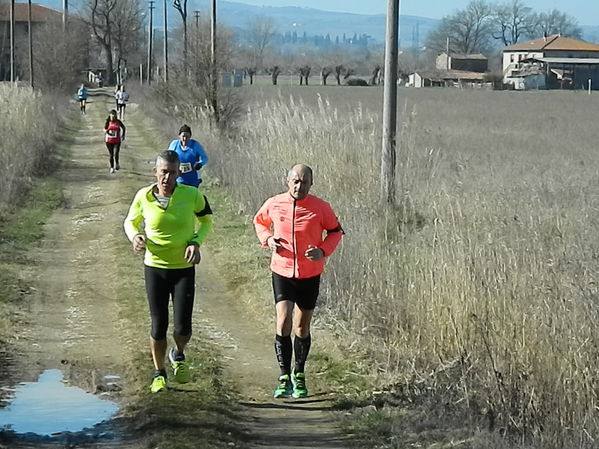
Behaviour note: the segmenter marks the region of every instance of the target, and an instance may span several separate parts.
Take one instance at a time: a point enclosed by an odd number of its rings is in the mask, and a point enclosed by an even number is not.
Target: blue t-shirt
[[[88,95],[88,93],[87,89],[83,88],[79,88],[77,92],[78,99],[83,100],[83,99],[87,99]]]
[[[188,145],[185,149],[182,146],[180,141],[177,139],[171,142],[168,149],[177,152],[180,160],[180,169],[181,175],[177,178],[177,182],[196,187],[201,183],[201,179],[198,173],[194,168],[195,164],[199,162],[203,166],[207,164],[208,158],[204,149],[199,142],[192,139],[189,140]]]

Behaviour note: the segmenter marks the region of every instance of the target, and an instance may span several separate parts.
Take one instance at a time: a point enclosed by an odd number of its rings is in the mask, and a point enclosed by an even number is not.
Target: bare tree
[[[86,7],[87,13],[84,20],[89,24],[96,39],[103,51],[106,64],[108,82],[113,84],[115,80],[114,61],[126,59],[126,54],[131,48],[139,43],[139,39],[142,28],[141,22],[142,18],[140,5],[138,0],[88,0]],[[115,48],[117,53],[115,58]]]
[[[271,76],[272,82],[273,85],[277,85],[278,81],[278,76],[280,75],[281,71],[280,67],[278,65],[274,65],[270,71],[269,71]]]
[[[253,85],[254,77],[255,76],[257,71],[256,67],[252,67],[245,68],[245,72],[247,76],[250,80],[250,85]]]
[[[346,74],[350,72],[349,71],[343,64],[339,64],[334,67],[335,75],[336,80],[338,85],[342,85],[342,80],[341,82],[342,77],[346,77]]]
[[[333,72],[333,68],[329,66],[323,66],[321,69],[321,84],[325,86],[326,86],[327,80],[327,79]]]
[[[303,85],[305,80],[305,83],[306,87],[309,83],[309,78],[311,71],[311,66],[307,65],[306,65],[299,67],[298,70],[300,77],[300,85]]]
[[[127,0],[124,2],[120,0],[117,10],[117,16],[114,22],[114,38],[113,40],[116,53],[118,83],[123,83],[127,69],[127,61],[141,56],[144,37],[142,8],[139,0]]]
[[[201,18],[193,45],[189,50],[190,61],[195,77],[195,84],[203,91],[208,99],[210,92],[210,84],[212,69],[210,25],[210,18]],[[234,52],[231,44],[234,40],[231,31],[224,26],[220,26],[217,30],[216,40],[219,44],[217,47],[217,65],[216,69],[217,73],[222,72],[229,72],[232,68],[232,62],[234,58]],[[185,84],[188,77],[188,67],[184,65],[178,71],[174,71],[175,81]]]
[[[87,78],[82,75],[89,64],[87,55],[90,43],[89,27],[74,17],[69,20],[69,25],[63,34],[61,20],[49,21],[36,28],[33,43],[33,58],[36,86],[44,90],[52,90],[69,91]],[[27,68],[26,74],[29,75],[28,64],[28,50],[24,46],[17,49],[17,66]],[[61,36],[60,40],[55,38]]]
[[[107,79],[108,83],[114,83],[113,56],[113,29],[116,16],[117,0],[90,0],[88,4],[89,12],[89,21],[92,31],[95,36],[105,55],[105,59],[107,72]]]
[[[253,64],[259,68],[263,68],[263,62],[264,52],[271,43],[276,33],[276,26],[273,19],[267,16],[256,16],[249,22],[248,35],[248,43],[251,54],[254,60]]]
[[[179,13],[182,19],[183,37],[183,56],[184,64],[187,64],[188,48],[188,41],[187,18],[187,0],[173,0],[173,6]]]
[[[467,54],[474,53],[484,53],[489,51],[492,34],[492,26],[493,10],[491,4],[483,0],[472,0],[464,10],[457,11],[451,15],[443,18],[439,26],[428,35],[426,46],[430,49],[440,52],[445,51],[447,39],[449,39],[450,47],[450,52]]]
[[[493,20],[493,24],[494,30],[492,35],[494,39],[500,40],[506,46],[513,45],[519,42],[520,38],[524,35],[530,35],[534,27],[534,21],[535,17],[531,8],[526,6],[522,0],[512,0],[508,2],[496,5],[494,9]]]
[[[381,71],[381,67],[380,65],[376,65],[373,69],[371,73],[371,76],[369,80],[369,84],[372,85],[377,85],[380,83]]]
[[[539,37],[542,36],[547,36],[556,34],[577,39],[581,39],[582,35],[582,30],[578,24],[577,20],[573,17],[556,9],[547,12],[535,14],[533,20],[532,34]]]

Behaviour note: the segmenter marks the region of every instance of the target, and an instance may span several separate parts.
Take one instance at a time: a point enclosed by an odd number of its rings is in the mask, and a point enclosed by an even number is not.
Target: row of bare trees
[[[495,3],[485,0],[472,0],[465,8],[443,18],[437,28],[429,34],[425,46],[430,50],[441,52],[446,50],[448,40],[451,52],[467,54],[472,53],[491,53],[497,42],[505,46],[516,44],[524,38],[534,39],[555,34],[581,39],[582,31],[575,18],[555,9],[545,12],[536,12],[526,4],[524,0],[511,0]]]
[[[367,79],[356,77],[356,70],[341,64],[335,65],[324,65],[320,66],[320,85],[327,85],[329,77],[333,75],[338,86],[345,84],[352,85],[377,85],[381,83],[382,79],[382,69],[380,65],[376,64]],[[310,76],[314,73],[312,64],[305,64],[285,71],[288,75],[299,75],[299,85],[309,85]],[[264,69],[264,73],[268,74],[271,78],[272,84],[277,86],[279,76],[284,73],[283,67],[275,64]],[[258,71],[256,67],[251,67],[243,69],[250,85],[253,84],[256,75]]]

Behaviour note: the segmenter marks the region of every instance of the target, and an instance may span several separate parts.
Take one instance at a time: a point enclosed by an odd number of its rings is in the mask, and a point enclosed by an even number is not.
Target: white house
[[[592,80],[592,84],[599,88],[599,45],[557,35],[547,37],[517,44],[503,48],[503,80],[505,84],[512,84],[517,89],[523,89],[530,85],[534,85],[538,88],[583,88],[588,84],[588,80]],[[546,79],[544,83],[539,80],[539,76],[544,74]],[[534,83],[530,83],[527,78],[531,76],[535,77]]]

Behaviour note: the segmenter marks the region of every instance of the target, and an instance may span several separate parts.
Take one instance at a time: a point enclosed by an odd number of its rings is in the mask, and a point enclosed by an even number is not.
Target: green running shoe
[[[186,383],[190,381],[190,376],[189,367],[187,363],[183,354],[175,354],[176,350],[173,346],[169,352],[168,357],[171,364],[176,382],[181,383]]]
[[[308,390],[306,384],[305,373],[294,373],[291,379],[293,386],[293,390],[292,394],[293,398],[300,398],[308,396]]]
[[[153,393],[157,393],[162,391],[166,391],[167,386],[166,379],[165,377],[161,375],[157,375],[153,380],[150,387],[150,391]]]
[[[276,398],[286,398],[292,395],[293,390],[293,386],[290,379],[290,376],[286,374],[287,375],[281,375],[278,380],[278,384],[273,396]]]

